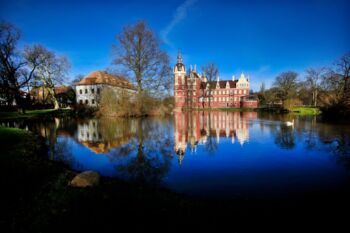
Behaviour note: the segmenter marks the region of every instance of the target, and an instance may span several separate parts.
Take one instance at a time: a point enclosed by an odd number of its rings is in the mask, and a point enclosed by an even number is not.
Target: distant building
[[[75,94],[73,88],[69,86],[59,86],[54,88],[55,96],[56,97],[60,107],[67,107],[72,105],[75,101]]]
[[[218,76],[216,81],[207,81],[206,75],[199,75],[197,72],[195,67],[190,69],[187,74],[185,66],[183,63],[181,54],[179,52],[177,59],[177,63],[175,66],[173,71],[174,75],[174,86],[175,108],[179,109],[188,108],[196,108],[209,107],[209,100],[210,102],[210,107],[217,108],[235,107],[238,108],[244,107],[251,108],[256,108],[258,105],[258,101],[254,98],[250,96],[250,88],[249,79],[242,73],[237,81],[233,75],[232,80],[220,80]]]
[[[136,90],[132,84],[128,80],[123,77],[113,75],[103,71],[96,71],[91,73],[75,85],[76,95],[76,102],[79,104],[84,104],[89,106],[94,107],[98,106],[99,101],[102,90],[106,88],[110,88],[117,93],[122,90],[126,91],[130,93],[136,93]]]
[[[54,93],[60,107],[67,107],[73,104],[74,104],[75,98],[75,94],[73,88],[69,86],[56,86],[58,87],[54,87]],[[41,86],[37,87],[33,87],[30,91],[29,94],[34,104],[52,104],[52,100],[51,95],[47,87]]]

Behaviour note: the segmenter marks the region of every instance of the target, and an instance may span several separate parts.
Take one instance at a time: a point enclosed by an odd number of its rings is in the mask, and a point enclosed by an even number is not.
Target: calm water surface
[[[350,184],[350,127],[345,125],[335,125],[323,123],[316,117],[300,117],[284,115],[265,115],[252,112],[239,113],[213,112],[197,112],[195,113],[176,113],[171,117],[163,119],[152,118],[142,119],[88,119],[82,120],[69,118],[55,119],[42,121],[4,122],[0,124],[24,128],[37,133],[47,138],[50,159],[65,161],[75,170],[95,170],[105,176],[117,177],[128,180],[137,180],[165,186],[175,191],[197,196],[234,197],[238,196],[265,195],[269,196],[294,194],[322,190],[332,191],[346,187]],[[295,122],[293,127],[284,124],[294,118]]]

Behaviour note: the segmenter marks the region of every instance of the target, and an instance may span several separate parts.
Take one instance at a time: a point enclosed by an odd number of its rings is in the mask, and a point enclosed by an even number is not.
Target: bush
[[[118,93],[109,88],[103,90],[101,94],[99,112],[98,112],[100,116],[107,116],[111,117],[116,116],[124,117],[133,116],[161,115],[164,115],[172,111],[173,105],[173,100],[169,99],[164,99],[163,101],[152,96],[147,92],[143,92],[135,94],[131,94],[125,91],[119,91]]]
[[[292,99],[288,99],[284,101],[283,106],[286,109],[290,111],[292,111],[293,107],[297,106],[301,106],[302,105],[302,101],[300,99],[294,98]]]
[[[80,104],[76,104],[73,106],[73,110],[77,116],[82,117],[87,117],[95,115],[95,114],[97,110],[96,108],[87,106],[88,105]]]

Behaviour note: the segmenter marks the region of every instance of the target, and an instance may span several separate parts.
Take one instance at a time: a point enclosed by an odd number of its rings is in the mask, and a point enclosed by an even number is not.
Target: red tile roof
[[[65,93],[71,90],[73,90],[72,87],[68,86],[58,86],[54,88],[55,95],[56,94],[60,94]]]
[[[125,78],[120,76],[116,76],[103,71],[94,71],[77,83],[77,85],[88,85],[103,84],[121,87],[136,90],[136,88]]]

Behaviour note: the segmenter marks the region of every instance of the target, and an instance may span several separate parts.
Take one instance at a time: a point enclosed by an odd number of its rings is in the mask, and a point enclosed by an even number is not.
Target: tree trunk
[[[16,106],[17,104],[18,110],[22,112],[22,114],[23,114],[27,113],[25,111],[25,107],[23,103],[22,96],[21,98],[20,93],[16,93],[15,96]]]
[[[54,100],[54,109],[59,109],[59,104],[56,98],[54,96],[53,102]]]
[[[315,92],[315,96],[314,107],[317,107],[317,96],[318,94],[316,89]]]
[[[54,91],[52,87],[51,87],[49,88],[48,89],[48,90],[50,94],[54,104],[54,109],[59,109],[59,104],[57,98],[56,99]]]

